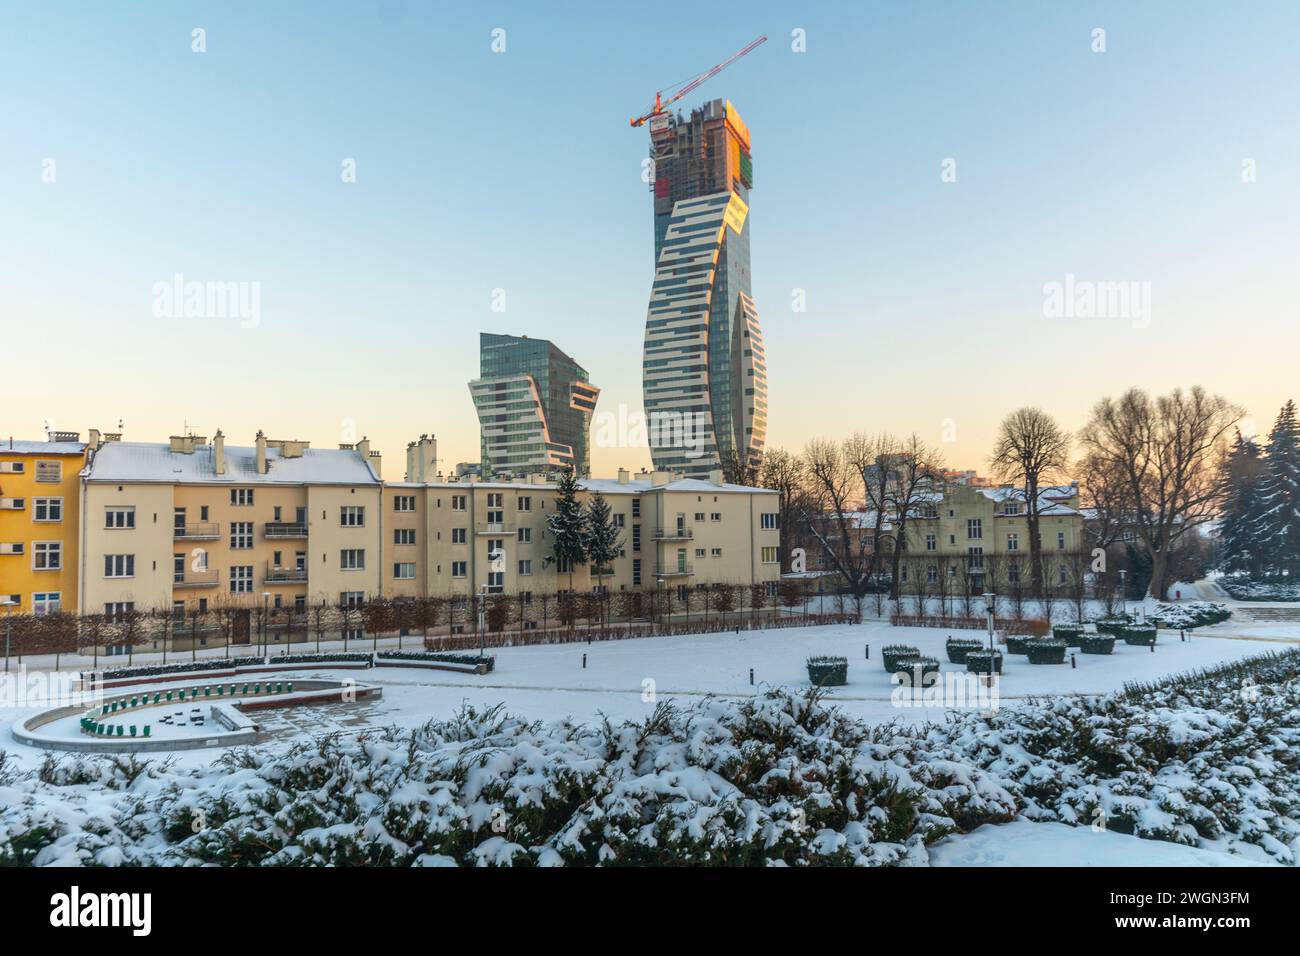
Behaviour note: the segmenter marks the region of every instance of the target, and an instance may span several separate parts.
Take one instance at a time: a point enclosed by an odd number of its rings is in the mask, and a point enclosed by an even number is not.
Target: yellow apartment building
[[[10,605],[5,613],[45,613],[60,610],[75,612],[79,608],[77,579],[80,477],[86,454],[86,446],[75,432],[50,432],[45,441],[22,441],[9,438],[0,443],[0,604]]]
[[[125,611],[169,611],[178,616],[194,611],[238,610],[235,641],[246,641],[253,608],[304,608],[310,603],[360,602],[380,591],[385,553],[381,525],[380,459],[366,441],[334,450],[312,449],[306,441],[268,439],[259,431],[253,446],[228,446],[220,430],[210,442],[200,436],[175,436],[166,444],[103,441],[90,451],[82,489],[82,557],[78,569],[84,610],[112,615]]]

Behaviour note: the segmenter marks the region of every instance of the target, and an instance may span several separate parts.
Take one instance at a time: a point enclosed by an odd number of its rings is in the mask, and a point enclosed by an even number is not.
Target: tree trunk
[[[1152,575],[1148,590],[1152,597],[1161,601],[1166,601],[1170,582],[1166,580],[1169,562],[1167,552],[1163,549],[1152,554]]]

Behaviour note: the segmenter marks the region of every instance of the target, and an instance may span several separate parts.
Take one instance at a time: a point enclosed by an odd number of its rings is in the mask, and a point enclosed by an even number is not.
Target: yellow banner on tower
[[[747,204],[737,193],[733,192],[730,199],[724,215],[724,221],[734,232],[738,233],[742,231],[747,215],[748,208]]]

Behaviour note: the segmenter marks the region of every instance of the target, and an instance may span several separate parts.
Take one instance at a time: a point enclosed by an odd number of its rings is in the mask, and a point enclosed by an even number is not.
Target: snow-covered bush
[[[1080,646],[1080,640],[1083,634],[1083,626],[1078,624],[1070,625],[1053,625],[1052,632],[1053,637],[1059,640],[1064,641],[1067,646],[1076,647]]]
[[[983,649],[983,642],[973,638],[954,638],[948,637],[945,643],[946,652],[950,663],[965,664],[969,653],[973,651],[979,651]]]
[[[662,702],[645,721],[548,724],[472,707],[422,727],[301,741],[285,751],[264,747],[230,751],[208,769],[99,756],[51,755],[36,771],[15,771],[0,754],[0,864],[226,865],[594,865],[886,865],[926,861],[926,845],[946,834],[1015,818],[1105,826],[1137,836],[1219,848],[1294,863],[1300,836],[1300,648],[1094,698],[1060,697],[952,716],[944,725],[869,725],[825,705],[816,689],[798,696],[779,690],[742,700],[703,699],[681,710]]]
[[[404,651],[380,651],[376,656],[381,659],[388,660],[401,660],[463,664],[473,666],[484,665],[487,672],[494,670],[495,662],[495,657],[491,655],[481,655],[468,653],[436,652],[420,651],[416,652]]]
[[[1064,664],[1067,644],[1063,641],[1052,638],[1038,638],[1027,642],[1026,651],[1029,663],[1039,665]]]
[[[259,656],[239,656],[230,658],[207,658],[168,664],[146,665],[108,669],[97,671],[81,671],[80,676],[85,679],[113,680],[134,677],[148,677],[180,673],[198,672],[208,670],[228,670],[234,667],[260,665],[264,663],[264,658]]]
[[[838,656],[814,656],[807,659],[807,668],[810,682],[815,686],[842,686],[847,684],[847,677],[848,661],[846,657]]]
[[[884,669],[891,674],[906,668],[904,662],[908,660],[913,660],[921,656],[920,648],[916,646],[897,644],[883,646],[882,657]]]
[[[292,665],[314,663],[326,664],[331,663],[364,663],[368,665],[372,663],[373,658],[371,652],[325,652],[317,653],[309,652],[298,654],[282,654],[274,656],[268,658],[267,664],[288,664]]]
[[[1166,628],[1171,629],[1185,630],[1217,623],[1228,619],[1231,615],[1231,610],[1225,605],[1219,602],[1196,601],[1183,604],[1157,604],[1150,617]]]
[[[966,660],[968,673],[987,674],[1002,674],[1003,656],[1001,652],[995,651],[991,653],[987,651],[972,651],[967,654]]]
[[[1217,583],[1233,598],[1240,601],[1300,602],[1300,582],[1290,581],[1268,581],[1254,580],[1244,577],[1222,577]]]
[[[1083,634],[1080,639],[1080,649],[1082,653],[1093,655],[1108,655],[1113,653],[1115,642],[1115,636],[1106,634]]]

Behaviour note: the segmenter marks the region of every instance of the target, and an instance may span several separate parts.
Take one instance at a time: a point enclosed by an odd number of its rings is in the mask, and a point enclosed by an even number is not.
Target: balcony
[[[178,524],[174,526],[174,538],[189,540],[215,540],[221,537],[219,524],[215,523],[202,522],[196,523]]]
[[[308,579],[308,573],[305,566],[300,568],[296,567],[268,567],[265,572],[264,581],[269,584],[294,583],[305,583]]]
[[[689,563],[683,563],[682,562],[667,564],[656,564],[654,573],[656,577],[667,577],[690,576],[694,575],[693,565]]]
[[[476,525],[476,535],[511,535],[515,534],[515,522],[478,522]]]
[[[173,589],[192,588],[205,588],[218,586],[220,582],[219,571],[215,569],[194,571],[174,572]]]
[[[654,540],[659,541],[668,541],[693,540],[693,529],[686,527],[671,527],[669,528],[659,528],[654,530],[653,535]]]
[[[306,523],[292,522],[265,522],[264,529],[264,538],[269,539],[283,539],[304,538],[308,536]]]

